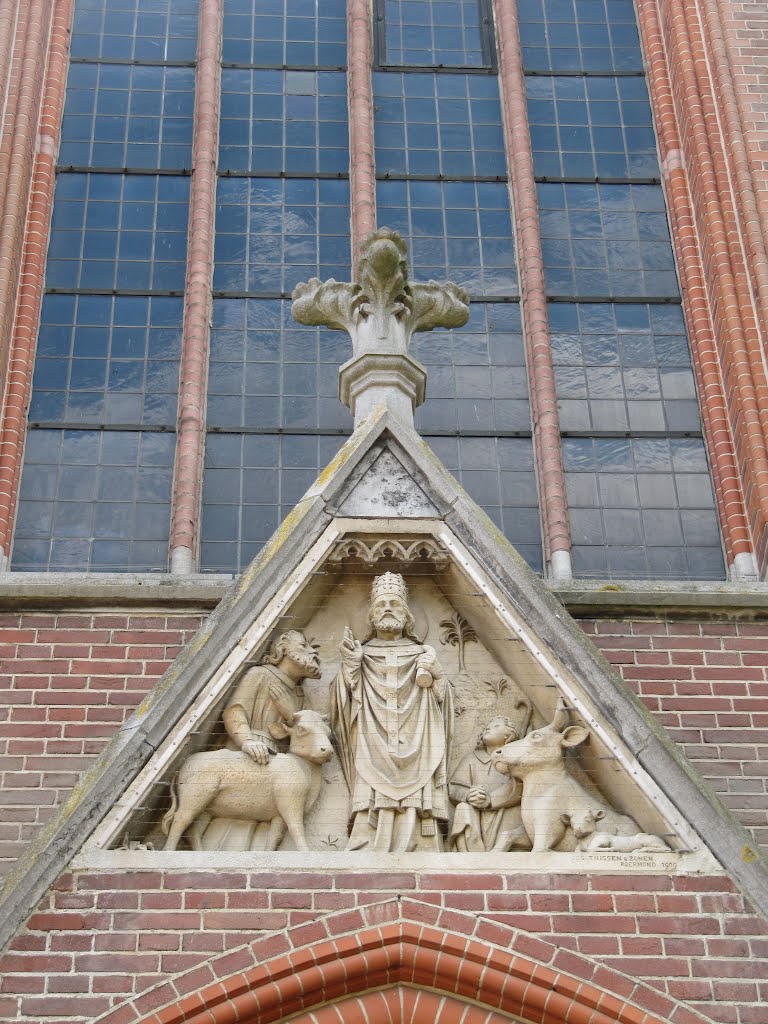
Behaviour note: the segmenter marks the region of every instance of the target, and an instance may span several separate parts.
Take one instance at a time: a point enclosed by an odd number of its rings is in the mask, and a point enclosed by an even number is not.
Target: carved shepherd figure
[[[602,811],[603,830],[610,832],[612,826],[622,831],[630,829],[633,834],[640,834],[640,828],[632,819],[617,813],[607,804],[586,791],[567,771],[564,754],[566,748],[580,745],[589,738],[589,730],[582,726],[568,726],[569,713],[561,701],[551,723],[494,752],[492,759],[497,770],[523,781],[521,809],[523,823],[533,845],[533,852],[543,852],[555,849],[564,838],[569,822],[579,817],[585,806]]]
[[[164,850],[175,850],[183,834],[189,828],[192,849],[202,850],[201,838],[211,817],[218,816],[249,822],[267,823],[268,827],[267,850],[276,850],[288,830],[298,850],[308,851],[303,819],[318,797],[321,784],[321,766],[333,756],[328,722],[314,710],[298,711],[288,722],[273,723],[270,727],[271,736],[280,739],[290,737],[289,753],[279,753],[270,758],[267,764],[260,764],[243,752],[223,749],[190,755],[182,767],[172,790],[172,806],[163,819],[162,828],[168,837]]]
[[[371,632],[362,644],[347,629],[340,645],[341,665],[332,689],[332,724],[339,747],[340,759],[351,796],[349,850],[368,848],[385,851],[442,850],[441,825],[448,820],[447,763],[452,719],[451,688],[437,660],[434,649],[419,642],[413,632],[414,621],[407,602],[407,588],[402,576],[388,572],[373,579],[369,617]]]
[[[270,645],[260,664],[248,667],[238,681],[223,712],[223,723],[228,735],[227,751],[241,751],[257,765],[267,765],[271,757],[288,749],[288,743],[275,734],[272,726],[278,726],[279,736],[286,736],[279,727],[304,707],[303,680],[320,678],[320,667],[317,653],[301,631],[287,630],[278,636]],[[209,822],[199,839],[202,849],[240,851],[269,849],[269,826],[254,819],[229,817],[216,814]]]

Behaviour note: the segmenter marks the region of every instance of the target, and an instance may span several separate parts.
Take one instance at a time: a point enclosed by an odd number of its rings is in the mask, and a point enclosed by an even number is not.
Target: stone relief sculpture
[[[520,807],[523,786],[518,780],[504,775],[497,770],[492,760],[493,753],[525,733],[532,709],[528,703],[522,725],[515,725],[507,716],[498,716],[491,719],[481,732],[475,750],[465,756],[451,777],[449,791],[451,799],[456,805],[450,835],[450,845],[460,852],[506,852],[512,849],[530,849],[531,844],[522,822]]]
[[[283,729],[304,706],[303,681],[308,678],[315,679],[320,677],[319,658],[301,631],[289,630],[280,635],[270,646],[260,665],[249,667],[239,681],[223,713],[223,721],[228,737],[226,751],[239,752],[259,766],[266,766],[271,757],[288,749]],[[273,836],[267,819],[240,815],[224,815],[220,808],[207,814],[204,828],[198,823],[192,833],[196,848],[215,850],[247,850],[268,849]],[[238,758],[229,758],[225,763],[233,767],[242,763]]]
[[[309,850],[304,831],[304,816],[317,798],[321,783],[320,769],[333,755],[328,724],[316,711],[302,710],[290,716],[290,721],[270,724],[270,734],[277,739],[291,738],[288,752],[275,754],[264,764],[240,750],[223,749],[193,754],[187,759],[178,775],[171,808],[163,819],[163,829],[169,835],[164,849],[174,850],[185,831],[191,827],[192,849],[202,849],[202,837],[211,816],[218,816],[267,826],[268,832],[262,849],[275,850],[288,830],[298,850]]]
[[[583,724],[572,723],[562,700],[551,723],[529,732],[533,707],[513,675],[505,675],[470,622],[432,589],[427,576],[413,575],[415,607],[403,575],[388,570],[377,576],[353,577],[342,611],[325,608],[317,623],[329,661],[323,683],[318,652],[301,631],[289,630],[276,637],[260,664],[249,666],[236,682],[222,714],[227,744],[221,749],[192,754],[183,764],[172,787],[172,803],[162,822],[166,851],[184,842],[194,850],[270,851],[288,843],[289,848],[392,852],[429,851],[510,856],[555,851],[590,856],[672,853],[663,838],[644,832],[634,819],[615,810],[597,791],[571,773],[566,752],[582,748],[591,734]],[[424,558],[442,560],[441,550],[384,538],[345,547],[342,558],[370,567],[415,560],[423,573]],[[443,643],[452,676],[450,680],[425,635]],[[365,609],[368,633],[343,625]],[[164,840],[158,829],[135,848],[159,848]],[[339,635],[337,674],[333,650]],[[362,604],[372,578],[367,608]],[[421,625],[417,636],[414,609]]]
[[[529,733],[526,737],[498,748],[491,757],[497,771],[522,781],[521,811],[523,824],[532,844],[533,853],[554,850],[565,837],[567,828],[572,825],[572,831],[582,844],[590,824],[601,821],[606,844],[601,849],[620,849],[620,845],[612,847],[611,836],[641,835],[639,827],[633,819],[618,813],[587,790],[567,771],[564,754],[566,749],[580,745],[589,738],[589,730],[582,726],[568,726],[569,713],[561,701],[551,724]],[[661,839],[657,839],[662,849],[668,849]],[[641,841],[634,849],[645,848]]]
[[[374,579],[368,616],[371,632],[361,644],[347,628],[340,646],[341,662],[331,695],[332,721],[350,794],[350,834],[347,850],[369,849],[404,852],[416,849],[442,850],[442,830],[449,817],[447,765],[453,716],[450,686],[432,648],[420,642],[413,632],[414,620],[409,608],[405,581],[401,575],[388,572]]]

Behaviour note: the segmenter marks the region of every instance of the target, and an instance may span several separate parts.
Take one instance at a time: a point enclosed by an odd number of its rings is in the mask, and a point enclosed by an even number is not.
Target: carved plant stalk
[[[441,643],[457,647],[458,659],[458,670],[460,674],[465,672],[465,647],[468,642],[476,642],[477,638],[475,632],[469,625],[467,621],[458,611],[450,618],[440,622],[440,626],[445,629],[440,638]]]

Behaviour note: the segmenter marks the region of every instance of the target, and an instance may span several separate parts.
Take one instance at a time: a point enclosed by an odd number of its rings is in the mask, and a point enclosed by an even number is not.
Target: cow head
[[[521,779],[532,772],[544,769],[564,770],[564,748],[577,746],[589,738],[589,730],[581,726],[568,726],[568,712],[562,702],[558,706],[553,721],[548,725],[529,733],[523,738],[500,748],[492,754],[492,762],[497,770],[505,774]]]
[[[330,727],[326,718],[315,711],[303,710],[295,713],[290,719],[276,722],[269,727],[270,732],[275,739],[290,737],[289,752],[317,765],[326,763],[333,756]]]

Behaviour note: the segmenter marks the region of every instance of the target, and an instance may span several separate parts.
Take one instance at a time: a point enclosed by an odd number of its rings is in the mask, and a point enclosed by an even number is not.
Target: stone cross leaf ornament
[[[315,279],[297,285],[292,294],[294,319],[303,324],[347,331],[352,339],[353,357],[340,368],[339,396],[353,413],[356,426],[382,401],[410,425],[413,421],[413,411],[425,398],[426,370],[407,353],[411,336],[415,331],[462,327],[469,319],[468,294],[454,283],[408,283],[407,245],[398,233],[385,227],[370,234],[362,245],[358,268],[358,282],[348,283]]]

